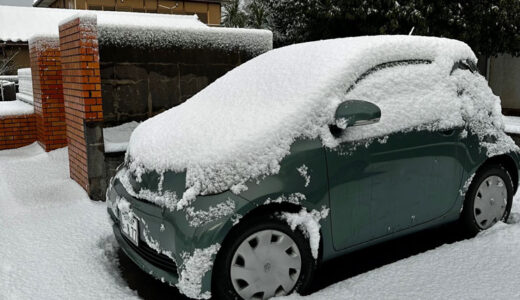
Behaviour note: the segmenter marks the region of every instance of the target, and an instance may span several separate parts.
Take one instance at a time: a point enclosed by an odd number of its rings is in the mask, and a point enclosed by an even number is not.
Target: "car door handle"
[[[439,134],[443,136],[451,136],[454,132],[456,130],[452,129],[450,130],[440,131]]]

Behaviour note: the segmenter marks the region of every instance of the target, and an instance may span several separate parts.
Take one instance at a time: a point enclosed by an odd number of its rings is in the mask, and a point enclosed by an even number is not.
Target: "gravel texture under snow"
[[[34,108],[33,106],[19,100],[16,100],[12,101],[0,101],[0,117],[5,116],[16,116],[33,114],[34,112]]]
[[[513,134],[520,134],[520,117],[514,116],[504,116],[505,130],[505,132]]]

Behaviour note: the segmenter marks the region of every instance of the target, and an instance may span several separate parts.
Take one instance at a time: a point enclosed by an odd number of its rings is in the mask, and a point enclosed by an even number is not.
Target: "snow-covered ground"
[[[138,298],[121,277],[116,256],[117,247],[113,238],[104,203],[90,201],[84,191],[69,178],[67,150],[63,148],[46,154],[36,143],[20,149],[0,151],[0,299],[127,299]],[[516,197],[510,224],[501,224],[473,239],[442,246],[418,255],[376,269],[330,286],[304,299],[487,299],[520,299],[520,202]],[[284,299],[301,299],[296,294]]]
[[[514,201],[513,210],[507,224],[501,223],[471,239],[441,246],[437,248],[384,266],[332,285],[307,297],[295,295],[277,298],[287,300],[308,299],[312,300],[371,299],[520,299],[520,197],[516,196]]]
[[[126,299],[137,298],[121,278],[117,265],[116,247],[106,211],[105,203],[90,201],[82,188],[69,178],[67,149],[61,149],[46,154],[36,143],[20,149],[0,151],[0,299]]]

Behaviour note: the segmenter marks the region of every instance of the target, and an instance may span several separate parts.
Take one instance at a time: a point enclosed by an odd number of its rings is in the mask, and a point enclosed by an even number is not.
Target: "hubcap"
[[[284,233],[276,230],[264,230],[255,233],[244,240],[239,246],[234,254],[231,264],[230,274],[232,283],[237,293],[244,299],[267,299],[274,296],[280,296],[288,294],[295,286],[300,274],[301,268],[301,258],[299,249],[293,239]]]
[[[495,176],[489,176],[480,185],[474,200],[474,216],[478,226],[482,229],[488,229],[503,218],[507,207],[507,188],[502,178]]]

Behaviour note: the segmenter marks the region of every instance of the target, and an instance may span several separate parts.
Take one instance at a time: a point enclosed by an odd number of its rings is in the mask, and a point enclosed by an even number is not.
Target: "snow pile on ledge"
[[[98,37],[100,45],[114,45],[120,47],[131,47],[150,48],[154,49],[175,47],[192,49],[207,48],[213,48],[222,49],[226,51],[245,51],[253,55],[257,55],[272,49],[272,32],[267,30],[224,28],[207,27],[177,28],[157,26],[143,26],[112,24],[107,25],[99,23],[98,30]]]
[[[16,116],[33,114],[34,112],[34,108],[33,106],[19,100],[14,100],[16,101],[0,101],[0,117],[7,116]]]
[[[505,132],[513,134],[520,134],[520,117],[514,116],[504,116],[505,130]]]
[[[335,110],[338,104],[345,100],[345,93],[358,77],[372,67],[381,63],[407,59],[430,59],[448,76],[455,61],[476,58],[469,46],[461,42],[447,39],[415,36],[373,36],[339,39],[299,44],[273,50],[255,58],[229,72],[186,102],[142,123],[132,134],[127,154],[132,172],[155,170],[161,173],[167,170],[180,171],[187,170],[187,185],[190,194],[202,194],[222,191],[253,178],[278,173],[279,163],[289,152],[290,146],[296,138],[315,138],[320,136],[325,144],[332,145],[334,140],[327,125],[332,123]]]
[[[133,121],[118,126],[106,128],[103,129],[104,143],[105,153],[124,152],[126,151],[130,137],[132,133],[139,124],[137,121]]]

